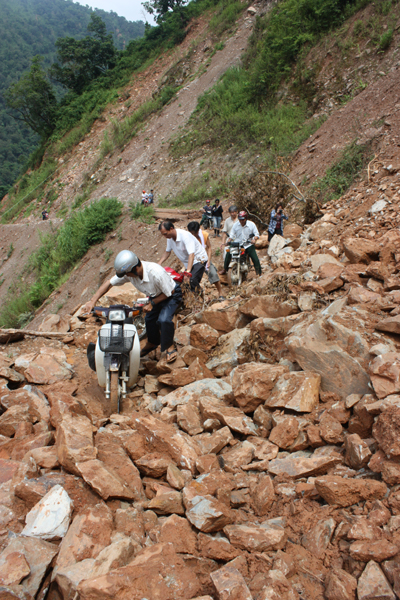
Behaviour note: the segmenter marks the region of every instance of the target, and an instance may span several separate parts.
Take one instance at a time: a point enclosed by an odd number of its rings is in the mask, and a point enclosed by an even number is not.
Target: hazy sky
[[[143,20],[145,23],[146,19],[150,24],[155,24],[152,16],[145,12],[140,0],[78,0],[80,5],[81,4],[85,6],[87,5],[93,8],[98,8],[107,11],[113,11],[131,21]]]

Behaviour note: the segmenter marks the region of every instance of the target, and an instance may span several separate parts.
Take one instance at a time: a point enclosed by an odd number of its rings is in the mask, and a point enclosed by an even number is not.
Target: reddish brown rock
[[[336,521],[332,518],[320,520],[303,538],[302,541],[303,546],[318,558],[322,558],[329,545],[336,527]]]
[[[199,553],[203,556],[215,560],[229,561],[237,557],[240,553],[240,551],[233,547],[227,539],[223,537],[214,537],[209,534],[200,533],[198,535],[198,543]]]
[[[272,460],[269,462],[268,469],[269,473],[276,475],[287,475],[295,479],[302,477],[316,476],[326,473],[329,469],[342,461],[340,455],[336,454],[337,455],[317,456],[312,455],[309,458],[296,456],[290,456],[283,458]]]
[[[21,422],[26,422],[32,424],[40,420],[40,415],[35,410],[31,410],[30,405],[17,405],[11,407],[0,416],[0,435],[11,437],[15,435],[17,429]]]
[[[223,302],[214,304],[205,310],[200,315],[199,320],[207,324],[223,334],[227,333],[233,330],[245,327],[249,320],[246,316],[242,314],[237,306],[230,306],[228,300]]]
[[[196,441],[200,449],[202,454],[218,454],[233,438],[232,434],[229,428],[225,426],[211,434],[208,433],[196,436]]]
[[[165,385],[173,387],[181,387],[193,383],[196,379],[192,373],[190,372],[188,368],[177,368],[170,372],[159,376],[159,382]]]
[[[73,416],[66,416],[58,425],[56,435],[56,446],[58,459],[61,465],[68,471],[78,475],[80,474],[76,466],[78,462],[82,463],[86,460],[91,460],[96,458],[97,452],[93,444],[93,424],[85,417],[78,414]]]
[[[166,476],[167,481],[172,488],[179,490],[183,488],[186,482],[185,476],[182,473],[172,462],[168,466]],[[196,460],[196,467],[198,463]]]
[[[10,552],[4,557],[0,554],[0,585],[17,585],[26,577],[30,574],[30,567],[24,555],[20,552]]]
[[[400,314],[395,316],[391,316],[381,320],[374,326],[378,331],[382,331],[391,333],[400,334]]]
[[[275,493],[273,484],[271,479],[269,475],[262,474],[259,478],[257,484],[250,488],[255,513],[260,516],[266,515],[270,510],[275,498]]]
[[[189,371],[196,381],[200,381],[206,379],[212,379],[214,376],[211,370],[207,368],[203,361],[197,358],[190,364]]]
[[[327,443],[332,444],[338,444],[342,443],[344,438],[342,424],[325,410],[320,420],[319,427],[319,431],[321,436]]]
[[[234,520],[233,514],[224,504],[213,497],[209,495],[201,496],[199,495],[185,501],[186,517],[193,526],[205,533],[209,533],[219,531]]]
[[[12,479],[15,473],[17,472],[20,465],[19,461],[12,461],[14,460],[0,458],[0,484],[4,483]]]
[[[400,391],[400,353],[390,352],[385,354],[377,356],[370,364],[370,373],[371,379],[376,395],[380,398],[384,398],[390,394],[394,394]]]
[[[298,420],[294,417],[290,417],[288,416],[279,421],[279,422],[272,430],[269,437],[269,441],[284,449],[288,448],[296,439],[299,433],[299,424]]]
[[[329,573],[326,582],[325,595],[327,600],[356,600],[357,579],[342,569],[336,569]]]
[[[87,483],[105,500],[111,497],[131,500],[135,499],[136,494],[132,492],[116,474],[101,461],[97,459],[93,459],[80,463],[76,463],[76,469]]]
[[[203,363],[207,362],[208,358],[206,353],[199,349],[194,347],[189,344],[180,349],[179,355],[188,367],[193,363],[197,358]]]
[[[243,576],[237,569],[229,565],[226,565],[218,570],[210,574],[217,593],[218,600],[252,600],[252,596]]]
[[[118,598],[118,600],[141,600],[145,598],[163,600],[168,600],[192,598],[201,591],[199,582],[195,574],[176,553],[172,544],[155,544],[139,553],[128,565],[114,570],[103,576],[81,582],[78,587],[79,596],[81,600],[105,599]]]
[[[197,435],[203,431],[203,427],[200,416],[200,413],[196,404],[191,402],[186,404],[177,406],[177,421],[181,429],[182,429],[190,435]]]
[[[272,408],[284,408],[298,412],[311,412],[319,401],[319,394],[321,379],[320,375],[306,372],[289,372],[280,376],[265,403],[265,406]]]
[[[232,389],[237,403],[244,412],[253,412],[259,405],[264,403],[268,398],[272,389],[280,376],[286,372],[288,368],[278,365],[273,365],[250,362],[237,367],[231,372]]]
[[[161,526],[158,538],[158,542],[163,543],[172,543],[176,553],[196,554],[197,548],[197,536],[186,519],[173,514],[165,520]]]
[[[217,345],[220,335],[220,333],[215,329],[204,323],[194,325],[191,329],[190,337],[190,341],[191,345],[203,351],[209,351]]]
[[[372,455],[368,445],[359,435],[355,434],[351,434],[345,437],[345,449],[346,453],[345,458],[347,464],[352,468],[358,470],[367,465]]]
[[[378,259],[379,255],[379,247],[376,242],[363,238],[350,238],[343,240],[343,248],[346,256],[350,261],[352,263],[365,263],[367,264]]]
[[[395,600],[395,596],[385,576],[377,563],[371,560],[366,566],[358,580],[357,593],[358,600]]]
[[[204,419],[209,418],[213,418],[217,419],[222,423],[227,426],[233,431],[246,435],[251,435],[256,434],[256,428],[251,418],[246,416],[240,409],[232,406],[228,406],[209,397],[205,397],[199,401],[200,410]]]
[[[16,369],[23,372],[28,382],[38,384],[45,385],[53,384],[59,381],[65,380],[69,380],[73,374],[72,369],[67,367],[66,358],[65,354],[61,350],[49,349],[43,347],[40,352],[33,355],[20,355],[15,363]]]
[[[396,463],[392,461],[385,461],[382,466],[382,479],[390,486],[394,486],[400,484],[400,464]]]
[[[324,477],[318,477],[315,481],[316,488],[320,496],[330,504],[346,507],[356,504],[362,500],[379,499],[383,498],[387,492],[387,488],[384,483],[369,479],[350,479],[334,476],[326,476]]]
[[[353,540],[371,540],[375,541],[382,536],[382,532],[379,527],[372,522],[367,519],[363,517],[359,517],[352,525],[349,530],[347,534],[348,539]]]
[[[265,527],[258,525],[229,525],[224,528],[224,532],[233,546],[251,552],[263,552],[280,549],[283,547],[286,541],[286,535],[283,528]]]
[[[232,472],[236,471],[238,468],[242,468],[247,465],[253,460],[255,450],[254,445],[247,441],[245,441],[237,444],[231,449],[223,453],[222,457],[224,462],[224,467],[226,471]]]
[[[396,545],[384,539],[381,539],[377,541],[364,541],[362,540],[352,543],[349,548],[350,556],[356,560],[359,560],[363,562],[367,562],[373,560],[377,562],[381,562],[394,556],[398,553],[399,549]]]
[[[169,465],[171,461],[169,457],[159,453],[154,452],[154,453],[145,454],[145,455],[135,461],[137,466],[142,473],[147,476],[152,477],[159,478],[166,474]]]
[[[315,448],[320,447],[325,445],[325,443],[320,434],[319,428],[315,425],[309,425],[306,430],[309,444],[312,448]]]
[[[373,434],[380,447],[388,458],[395,458],[400,456],[400,408],[396,407],[391,407],[380,414],[373,428]]]
[[[274,318],[285,317],[294,314],[298,312],[298,307],[294,303],[287,301],[280,301],[273,295],[262,295],[258,296],[255,296],[243,304],[240,308],[241,312],[248,317],[257,318]]]
[[[48,447],[33,449],[30,453],[30,455],[34,460],[39,467],[49,469],[54,469],[59,467],[60,465],[58,461],[56,448],[53,446]]]

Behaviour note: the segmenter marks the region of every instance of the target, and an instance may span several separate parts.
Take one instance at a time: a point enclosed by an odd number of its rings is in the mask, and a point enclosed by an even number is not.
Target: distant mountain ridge
[[[2,93],[14,82],[18,80],[23,72],[29,69],[31,58],[40,53],[44,58],[44,65],[49,66],[54,61],[56,53],[55,42],[60,37],[70,36],[79,39],[87,35],[87,28],[92,10],[70,0],[0,0],[0,158],[0,199],[18,176],[21,166],[37,143],[37,136],[11,117],[5,105]],[[108,31],[113,33],[116,47],[120,50],[124,49],[129,41],[143,36],[145,27],[142,21],[130,22],[113,11],[108,12],[98,9],[94,10],[106,24]]]

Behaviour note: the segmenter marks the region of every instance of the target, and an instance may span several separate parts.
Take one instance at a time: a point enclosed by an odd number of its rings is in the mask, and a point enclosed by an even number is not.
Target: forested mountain
[[[91,13],[90,9],[70,0],[0,0],[0,165],[0,199],[15,180],[23,163],[37,142],[37,136],[31,131],[11,117],[6,107],[2,94],[12,83],[17,81],[23,72],[29,69],[31,58],[38,54],[44,56],[44,66],[48,67],[55,59],[56,54],[55,41],[61,37],[70,36],[80,39],[86,36]],[[124,49],[129,41],[142,36],[144,32],[144,25],[143,21],[131,22],[111,11],[95,10],[106,24],[108,31],[113,33],[115,45],[120,50]]]

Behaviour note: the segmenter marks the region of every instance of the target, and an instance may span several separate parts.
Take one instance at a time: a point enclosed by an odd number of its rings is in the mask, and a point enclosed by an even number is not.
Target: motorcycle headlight
[[[118,309],[116,310],[111,310],[109,313],[108,317],[109,321],[124,321],[125,319],[125,311]]]

